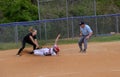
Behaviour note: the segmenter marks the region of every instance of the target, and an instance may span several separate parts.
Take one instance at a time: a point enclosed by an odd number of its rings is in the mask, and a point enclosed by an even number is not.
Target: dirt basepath
[[[30,49],[25,49],[23,55],[20,57],[15,56],[16,52],[17,54],[18,49],[2,51],[0,51],[0,77],[120,77],[120,42],[108,42],[104,43],[89,43],[89,46],[86,54],[79,53],[79,49],[77,45],[78,44],[60,45],[61,51],[59,55],[58,56],[48,57],[36,56],[27,54],[28,51],[30,51]]]

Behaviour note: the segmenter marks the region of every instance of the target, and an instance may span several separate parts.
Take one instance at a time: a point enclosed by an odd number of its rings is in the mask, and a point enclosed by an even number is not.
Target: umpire
[[[79,23],[80,27],[80,35],[81,37],[78,43],[80,50],[80,52],[82,52],[86,53],[87,46],[87,42],[90,37],[92,36],[93,32],[89,25],[88,25],[83,22],[81,22]],[[82,43],[84,43],[84,50],[82,47]]]

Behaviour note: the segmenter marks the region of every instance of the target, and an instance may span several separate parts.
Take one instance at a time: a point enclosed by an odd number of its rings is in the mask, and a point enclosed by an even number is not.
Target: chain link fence
[[[81,22],[79,21],[83,21],[91,27],[93,31],[95,36],[103,35],[108,34],[110,34],[112,32],[119,33],[120,29],[120,21],[119,23],[120,18],[120,14],[109,14],[111,15],[106,15],[92,16],[88,16],[72,17],[66,18],[50,19],[37,21],[21,22],[16,22],[4,24],[0,24],[0,43],[6,43],[11,42],[16,43],[20,42],[27,33],[29,33],[28,29],[32,26],[34,28],[38,30],[38,35],[37,33],[38,40],[46,40],[55,39],[56,35],[59,33],[61,34],[63,39],[66,38],[70,38],[75,39],[73,38],[79,37],[79,25],[77,25]],[[67,19],[68,21],[68,27],[67,24]],[[97,21],[97,26],[96,23],[96,19]]]

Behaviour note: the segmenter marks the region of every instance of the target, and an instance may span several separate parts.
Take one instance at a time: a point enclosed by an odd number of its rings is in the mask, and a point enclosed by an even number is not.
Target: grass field
[[[107,42],[116,41],[120,41],[120,35],[113,35],[111,36],[103,36],[93,37],[88,41],[91,42]],[[18,44],[14,43],[0,43],[0,50],[4,50],[11,49],[20,48],[21,44],[20,41]],[[58,41],[60,45],[61,44],[73,44],[78,42],[79,38],[74,38],[76,39],[61,39]],[[49,40],[47,41],[43,40],[45,41],[41,40],[39,42],[40,47],[41,46],[48,45],[52,45],[54,42],[54,40]],[[29,45],[28,46],[29,48]]]

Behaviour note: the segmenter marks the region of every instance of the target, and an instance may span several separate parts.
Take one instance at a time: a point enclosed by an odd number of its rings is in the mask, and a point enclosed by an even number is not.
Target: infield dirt
[[[23,51],[23,55],[19,57],[18,58],[15,54],[17,53],[18,49],[0,51],[0,77],[120,77],[120,40],[119,42],[115,42],[95,43],[89,43],[87,53],[85,54],[79,52],[79,49],[77,44],[73,44],[61,45],[59,46],[61,50],[59,55],[57,56],[36,56],[28,54],[31,50],[31,48],[27,48]],[[48,47],[50,47],[49,45]]]

